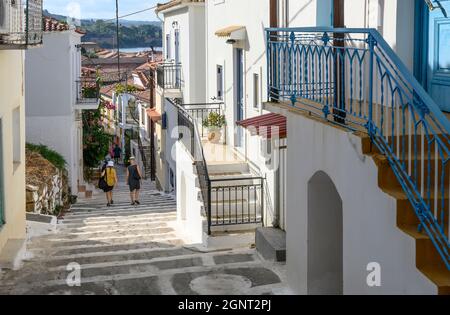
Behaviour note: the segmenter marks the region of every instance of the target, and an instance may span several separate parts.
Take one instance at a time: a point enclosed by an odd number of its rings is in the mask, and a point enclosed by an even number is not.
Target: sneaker
[[[109,203],[107,203],[107,207],[111,207],[111,204]]]
[[[112,206],[114,203],[114,201],[112,199],[110,203]]]
[[[140,202],[139,201],[135,201],[135,204],[140,205]]]
[[[133,202],[132,201],[131,206],[134,206],[135,204],[135,202]]]

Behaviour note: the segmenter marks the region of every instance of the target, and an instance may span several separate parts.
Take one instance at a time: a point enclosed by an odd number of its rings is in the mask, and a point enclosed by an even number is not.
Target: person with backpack
[[[118,181],[116,171],[114,167],[114,163],[113,161],[109,161],[106,168],[104,170],[101,175],[99,186],[106,194],[107,202],[107,206],[109,207],[114,203],[113,200],[113,195],[112,190],[113,192],[114,187]]]
[[[130,157],[130,166],[127,167],[127,173],[126,180],[128,187],[129,185],[131,201],[131,205],[140,205],[139,198],[139,191],[141,187],[141,179],[142,177],[140,169],[138,165],[137,165],[134,157]]]

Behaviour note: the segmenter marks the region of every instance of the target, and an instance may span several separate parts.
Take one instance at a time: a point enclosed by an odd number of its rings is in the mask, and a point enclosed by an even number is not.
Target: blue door
[[[236,121],[240,121],[244,119],[244,72],[243,49],[236,49],[236,62],[235,60],[236,78],[235,84],[236,94],[235,92],[236,98],[235,102],[236,106]],[[236,126],[237,130],[236,139],[236,147],[242,147],[244,143],[244,133],[242,127]]]
[[[443,12],[439,7],[429,12],[429,41],[428,64],[428,91],[437,104],[443,111],[450,112],[450,18],[446,18]],[[449,15],[450,13],[450,1],[442,0],[439,2]],[[436,4],[436,0],[432,2]]]

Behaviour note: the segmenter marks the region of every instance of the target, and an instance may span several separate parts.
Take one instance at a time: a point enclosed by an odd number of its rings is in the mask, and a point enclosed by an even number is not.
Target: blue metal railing
[[[340,29],[320,28],[267,28],[268,98],[274,101],[287,101],[292,105],[354,130],[365,130],[380,152],[386,156],[403,192],[411,203],[420,222],[419,230],[427,233],[446,265],[450,271],[450,229],[449,225],[450,207],[449,201],[450,187],[450,123],[439,108],[379,33],[372,29]]]

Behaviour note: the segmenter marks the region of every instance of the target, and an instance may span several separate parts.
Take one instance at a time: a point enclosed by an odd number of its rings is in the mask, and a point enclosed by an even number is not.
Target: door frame
[[[414,23],[415,27],[414,34],[414,75],[419,82],[428,93],[428,73],[429,45],[429,11],[424,1],[420,0],[415,0],[415,10]]]

